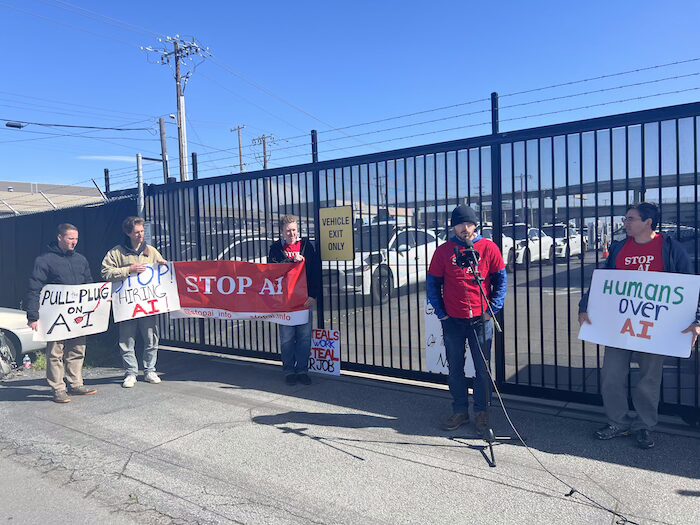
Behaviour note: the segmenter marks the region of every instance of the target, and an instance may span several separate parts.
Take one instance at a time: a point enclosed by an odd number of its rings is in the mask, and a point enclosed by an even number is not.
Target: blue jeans
[[[287,325],[279,325],[281,356],[283,367],[283,371],[286,375],[295,374],[304,374],[308,372],[308,365],[309,361],[311,344],[312,314],[311,309],[309,312],[309,320],[306,324],[293,326]]]
[[[486,361],[490,363],[491,350],[493,337],[493,325],[492,321],[484,322],[481,318],[469,319],[448,318],[442,322],[443,336],[449,370],[448,383],[450,392],[453,398],[453,413],[468,413],[467,379],[464,373],[466,343],[468,342],[476,373],[473,384],[474,402],[474,412],[485,412],[491,403],[492,385],[487,366],[479,350],[483,352]]]
[[[135,339],[138,331],[144,340],[143,363],[144,372],[154,372],[156,366],[159,337],[158,316],[149,316],[125,321],[119,323],[119,347],[126,375],[137,375],[138,371],[138,363],[135,352]]]

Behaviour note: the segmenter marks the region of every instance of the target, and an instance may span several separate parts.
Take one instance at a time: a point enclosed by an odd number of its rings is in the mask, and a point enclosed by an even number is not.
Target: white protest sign
[[[312,329],[311,352],[309,362],[309,370],[315,372],[331,375],[339,376],[341,370],[340,347],[340,335],[338,330]]]
[[[426,302],[425,316],[426,358],[427,371],[442,374],[448,374],[449,370],[446,355],[442,330],[442,323],[435,314],[433,306]],[[475,377],[475,370],[470,352],[465,351],[466,355],[464,368],[466,377]]]
[[[113,315],[115,323],[137,318],[175,311],[180,309],[180,303],[177,283],[172,263],[162,265],[158,264],[148,265],[145,271],[139,274],[132,274],[124,280],[115,282],[112,291]]]
[[[594,271],[590,288],[587,311],[591,324],[583,323],[579,333],[579,339],[603,345],[636,351],[678,357],[690,357],[692,335],[680,333],[695,321],[700,289],[700,276],[674,273],[599,269]]]
[[[39,318],[37,330],[33,335],[34,341],[60,341],[107,331],[109,324],[111,283],[92,283],[80,285],[46,285],[41,289],[39,304]]]

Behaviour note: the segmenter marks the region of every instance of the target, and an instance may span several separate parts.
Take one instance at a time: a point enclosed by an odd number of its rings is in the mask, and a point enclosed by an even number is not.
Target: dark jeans
[[[448,383],[450,392],[453,398],[453,413],[468,413],[467,380],[464,371],[466,349],[464,344],[468,343],[476,373],[473,385],[474,401],[474,412],[482,412],[487,410],[491,402],[492,384],[484,358],[490,363],[491,350],[493,337],[493,321],[484,322],[481,318],[471,319],[448,318],[442,322],[443,335],[449,370]]]
[[[279,325],[281,356],[283,367],[283,371],[285,375],[296,374],[303,374],[308,372],[308,368],[311,345],[312,323],[313,316],[311,311],[309,311],[309,320],[306,324],[293,326],[285,325]]]

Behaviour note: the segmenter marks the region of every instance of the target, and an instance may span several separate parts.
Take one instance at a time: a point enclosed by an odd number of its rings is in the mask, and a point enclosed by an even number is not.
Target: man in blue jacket
[[[477,430],[485,439],[491,434],[488,415],[488,410],[491,400],[492,388],[489,370],[493,332],[493,325],[489,310],[470,267],[459,264],[465,257],[475,257],[479,260],[478,273],[484,281],[484,290],[494,315],[503,309],[507,288],[507,276],[501,252],[493,241],[484,238],[477,233],[478,220],[475,211],[467,206],[461,205],[452,210],[451,221],[454,233],[448,242],[437,248],[431,261],[427,279],[427,297],[441,323],[449,370],[448,383],[453,400],[453,413],[442,426],[446,430],[454,430],[469,421],[468,411],[467,382],[464,371],[466,346],[467,341],[477,374],[473,384],[475,424]]]
[[[29,326],[36,331],[39,317],[39,296],[44,285],[49,284],[80,285],[93,282],[88,261],[83,255],[75,251],[79,236],[78,229],[70,224],[59,224],[57,231],[57,240],[49,245],[46,251],[35,259],[33,271],[30,278],[25,307]],[[46,349],[47,370],[46,375],[48,384],[53,389],[53,401],[57,403],[67,403],[71,401],[66,388],[66,381],[72,395],[94,395],[96,390],[83,385],[82,370],[86,347],[85,336],[63,341],[49,342]]]
[[[601,375],[601,392],[608,422],[605,426],[595,432],[596,439],[606,440],[634,433],[638,447],[645,449],[653,448],[654,444],[650,431],[658,422],[658,408],[665,356],[611,347],[606,347]],[[655,233],[660,217],[658,207],[652,203],[643,202],[629,207],[623,220],[627,235],[624,240],[613,243],[604,267],[610,269],[693,274],[690,259],[680,243],[666,235]],[[632,359],[638,362],[640,375],[636,387],[632,389],[632,398],[636,414],[628,414],[628,399],[626,383],[629,372],[629,364]],[[579,304],[579,322],[591,324],[591,320],[588,314],[588,293],[585,293]],[[693,333],[692,345],[694,346],[700,331],[700,303],[695,321],[683,333]]]

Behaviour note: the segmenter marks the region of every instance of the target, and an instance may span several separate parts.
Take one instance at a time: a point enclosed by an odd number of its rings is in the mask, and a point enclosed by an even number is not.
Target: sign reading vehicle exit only
[[[320,229],[320,237],[321,259],[329,261],[350,260],[354,259],[353,211],[351,205],[329,208],[323,208],[319,210],[321,226]]]

